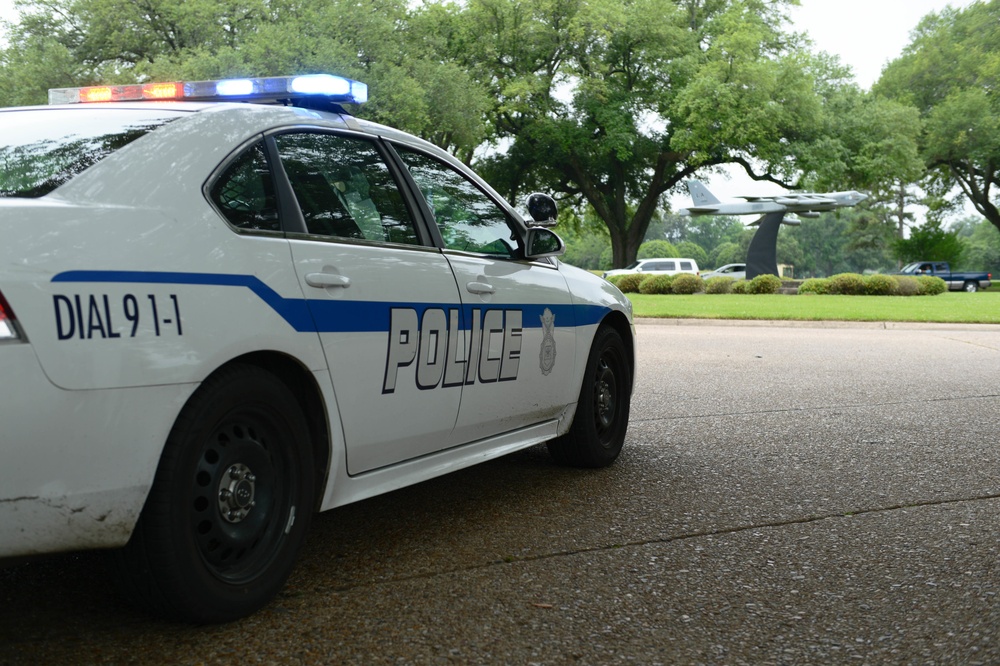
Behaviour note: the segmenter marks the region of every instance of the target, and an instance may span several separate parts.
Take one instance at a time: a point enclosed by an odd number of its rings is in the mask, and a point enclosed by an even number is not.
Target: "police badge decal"
[[[540,317],[543,329],[543,338],[540,350],[540,367],[543,375],[548,375],[552,370],[554,366],[556,355],[556,345],[554,337],[554,324],[555,316],[547,307]]]

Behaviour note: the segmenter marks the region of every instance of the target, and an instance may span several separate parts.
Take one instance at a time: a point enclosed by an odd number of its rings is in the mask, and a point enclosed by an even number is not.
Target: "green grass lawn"
[[[934,296],[895,297],[877,296],[757,295],[647,295],[632,293],[626,294],[633,303],[635,317],[672,318],[791,320],[892,321],[958,323],[1000,323],[1000,291],[990,290],[978,293],[950,292]]]

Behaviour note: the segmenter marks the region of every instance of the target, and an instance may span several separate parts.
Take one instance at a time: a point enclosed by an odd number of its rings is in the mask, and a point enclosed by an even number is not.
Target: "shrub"
[[[852,273],[844,273],[835,275],[830,278],[830,294],[853,295],[863,295],[866,293],[865,288],[865,281],[863,275]]]
[[[947,285],[945,281],[939,277],[926,275],[916,276],[920,288],[919,295],[937,295],[943,293],[947,290]]]
[[[763,274],[755,277],[749,281],[747,288],[747,293],[756,294],[776,294],[781,289],[782,283],[781,279],[775,275]]]
[[[641,273],[631,273],[629,274],[619,275],[616,285],[623,293],[634,293],[638,292],[641,284],[649,276]]]
[[[811,278],[804,281],[800,286],[798,290],[798,294],[810,294],[825,295],[830,293],[830,280],[825,278]]]
[[[676,294],[692,294],[704,291],[705,284],[701,277],[695,274],[689,273],[681,273],[674,276],[673,282],[671,286],[672,292]]]
[[[732,284],[731,291],[734,294],[745,294],[749,293],[748,288],[749,282],[745,280],[737,280]]]
[[[667,274],[660,274],[650,276],[641,283],[638,290],[643,294],[668,294],[672,293],[671,286],[675,276]]]
[[[869,295],[884,296],[895,295],[897,292],[897,284],[892,276],[881,274],[872,274],[864,278],[865,293]]]
[[[917,279],[911,276],[895,276],[895,280],[897,284],[897,294],[903,296],[912,296],[920,294],[920,285]]]
[[[709,278],[705,283],[705,290],[707,294],[728,294],[732,292],[733,288],[734,278],[718,276],[717,277]]]

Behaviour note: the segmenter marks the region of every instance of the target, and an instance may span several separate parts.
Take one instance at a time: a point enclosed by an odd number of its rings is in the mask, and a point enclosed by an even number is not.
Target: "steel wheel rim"
[[[261,417],[259,413],[237,413],[214,428],[202,447],[194,473],[190,510],[191,528],[198,554],[209,571],[220,580],[234,585],[250,581],[263,572],[280,551],[285,531],[279,517],[290,515],[291,499],[290,468],[283,455],[282,431],[274,418]]]
[[[601,356],[598,362],[594,388],[594,416],[597,433],[602,445],[607,446],[613,438],[613,432],[617,426],[619,406],[619,375],[617,371],[618,359],[610,351],[605,351]]]

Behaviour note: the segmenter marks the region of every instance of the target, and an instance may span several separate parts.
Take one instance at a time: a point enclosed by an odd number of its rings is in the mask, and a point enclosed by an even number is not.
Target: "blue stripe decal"
[[[284,298],[255,276],[226,274],[136,271],[94,271],[79,270],[60,273],[52,277],[52,282],[69,283],[97,282],[102,283],[162,284],[242,287],[247,288],[261,299],[298,332],[388,332],[390,323],[391,308],[407,308],[416,310],[420,317],[427,309],[452,309],[460,306],[453,303],[433,303],[353,301],[322,299]],[[560,328],[598,324],[610,311],[609,307],[589,304],[578,305],[498,304],[494,306],[486,303],[479,305],[462,304],[462,327],[468,329],[471,324],[473,310],[492,309],[522,310],[522,328],[541,328],[541,314],[548,308],[555,316],[555,325]]]

